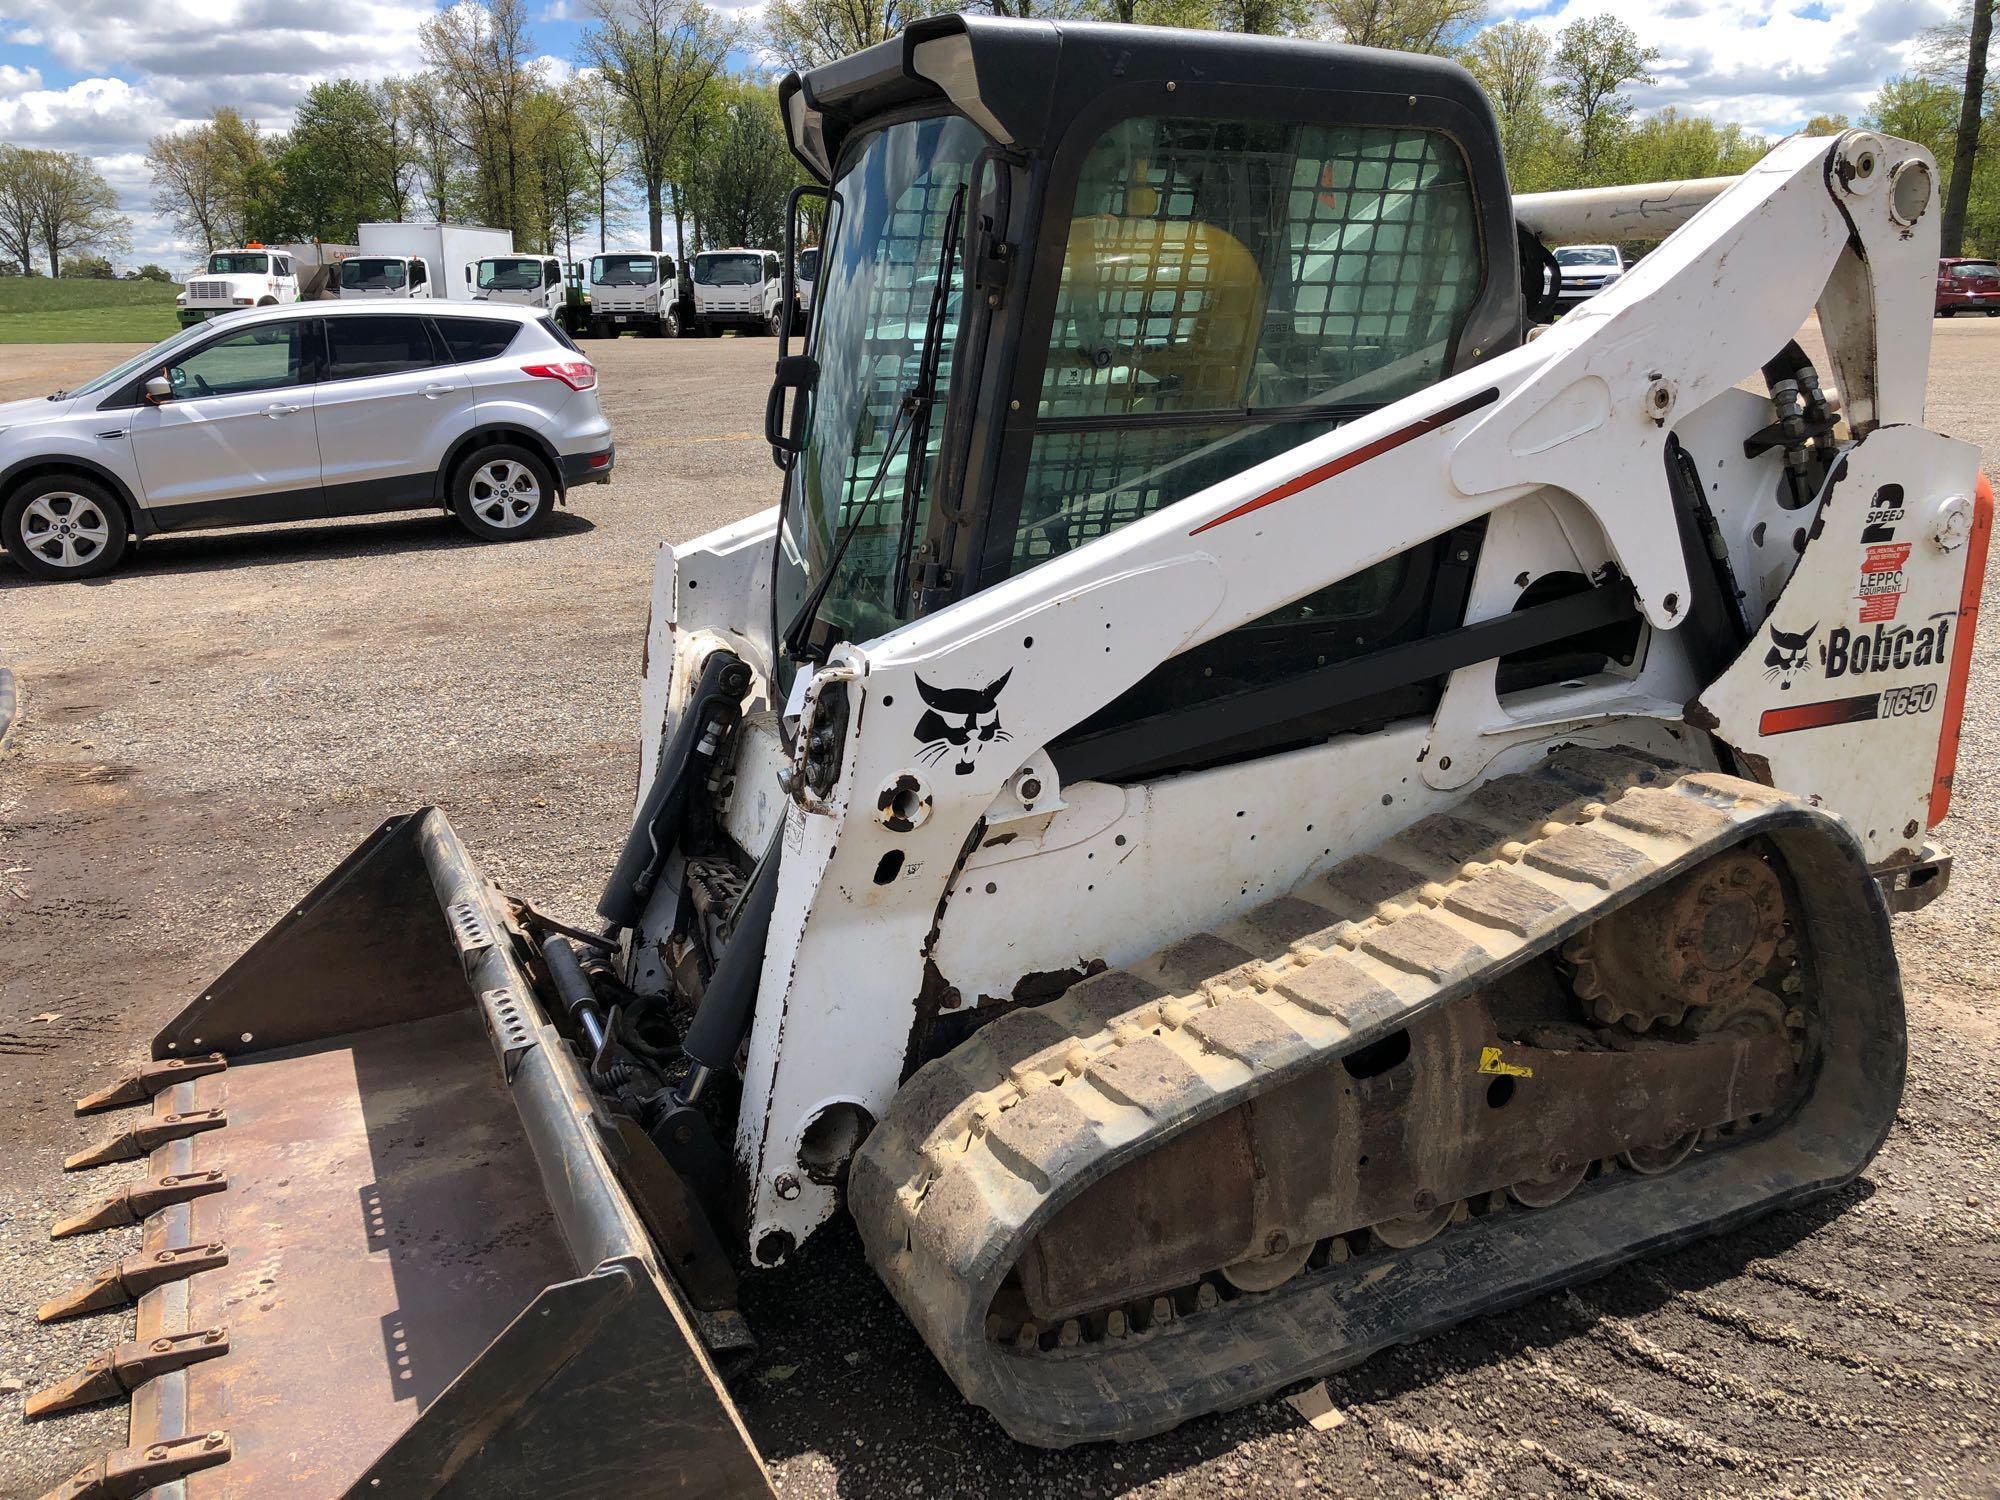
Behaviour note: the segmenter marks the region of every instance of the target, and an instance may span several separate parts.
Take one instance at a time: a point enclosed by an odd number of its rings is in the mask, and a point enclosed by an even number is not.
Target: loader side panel
[[[1977,448],[1918,428],[1888,426],[1855,443],[1834,468],[1795,571],[1741,657],[1688,709],[1690,722],[1709,728],[1737,751],[1750,774],[1838,811],[1855,828],[1873,866],[1910,863],[1924,856],[1924,833],[1944,816],[1950,768],[1939,764],[1971,661],[1967,653],[1983,572],[1992,501],[1982,497]]]

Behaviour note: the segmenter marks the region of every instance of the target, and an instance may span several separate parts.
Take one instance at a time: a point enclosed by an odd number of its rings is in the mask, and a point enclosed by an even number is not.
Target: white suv
[[[572,486],[608,480],[616,457],[608,423],[598,404],[596,369],[544,313],[490,305],[303,303],[241,312],[187,329],[72,391],[0,405],[0,544],[29,574],[52,579],[86,578],[114,567],[132,537],[158,532],[442,507],[482,540],[514,540],[536,533]]]

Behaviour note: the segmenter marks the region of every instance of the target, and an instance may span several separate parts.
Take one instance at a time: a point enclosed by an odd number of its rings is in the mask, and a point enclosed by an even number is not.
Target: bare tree
[[[1455,50],[1483,20],[1486,12],[1485,0],[1328,0],[1324,13],[1341,39],[1352,44],[1421,53],[1447,53]]]
[[[227,176],[207,124],[153,137],[146,157],[154,179],[154,207],[169,219],[183,236],[199,241],[205,255],[221,242]]]
[[[571,108],[577,120],[596,196],[596,213],[600,253],[608,247],[608,223],[613,207],[622,207],[615,186],[631,166],[623,105],[616,90],[598,73],[586,72],[575,79],[570,89]]]
[[[129,248],[130,224],[118,210],[115,194],[87,158],[74,153],[0,146],[0,244],[26,273],[38,255],[45,260],[49,277],[57,277],[72,257],[100,259],[104,253]]]
[[[455,108],[455,137],[474,165],[478,214],[484,223],[524,231],[532,209],[522,199],[520,175],[523,163],[523,108],[536,83],[528,71],[530,48],[526,0],[463,0],[434,14],[419,30],[424,61]]]
[[[1633,106],[1621,93],[1627,84],[1653,82],[1647,67],[1659,56],[1657,48],[1642,47],[1631,26],[1609,14],[1573,21],[1560,32],[1552,65],[1552,95],[1574,130],[1577,180],[1587,183],[1605,170],[1607,157],[1628,123]]]
[[[387,86],[398,98],[398,108],[408,131],[410,161],[418,193],[426,203],[429,218],[441,222],[450,218],[455,177],[462,157],[451,118],[450,103],[442,84],[435,73],[425,72],[405,78],[391,79]]]
[[[37,152],[0,142],[0,252],[18,268],[18,274],[32,275],[38,243],[36,197],[32,182]]]
[[[829,62],[897,35],[908,22],[929,12],[922,3],[904,5],[903,0],[770,0],[765,28],[768,44],[793,67],[802,70]]]
[[[413,129],[404,92],[396,87],[398,80],[391,79],[368,90],[380,123],[383,139],[383,150],[379,168],[383,175],[382,190],[391,207],[394,219],[402,222],[408,215],[410,179],[415,169]]]
[[[1463,60],[1490,98],[1498,118],[1503,154],[1517,188],[1528,171],[1528,159],[1547,134],[1547,78],[1552,50],[1546,33],[1521,22],[1504,22],[1479,32],[1468,49]]]
[[[732,38],[702,0],[588,0],[592,22],[579,44],[583,57],[617,93],[624,104],[634,166],[645,196],[651,249],[663,249],[664,189],[672,165],[676,136],[712,81],[719,75]]]

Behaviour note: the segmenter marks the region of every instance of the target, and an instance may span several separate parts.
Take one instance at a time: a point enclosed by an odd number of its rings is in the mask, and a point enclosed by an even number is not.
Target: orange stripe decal
[[[1245,502],[1194,528],[1188,535],[1194,536],[1299,493],[1337,475],[1348,472],[1377,457],[1441,427],[1462,416],[1497,401],[1499,393],[1496,387],[1488,389],[1410,424],[1304,473],[1251,500]]]
[[[1993,520],[1994,498],[1989,479],[1983,472],[1978,476],[1973,524],[1968,540],[1951,666],[1947,682],[1945,705],[1926,826],[1934,827],[1946,817],[1950,805],[1979,610]]]

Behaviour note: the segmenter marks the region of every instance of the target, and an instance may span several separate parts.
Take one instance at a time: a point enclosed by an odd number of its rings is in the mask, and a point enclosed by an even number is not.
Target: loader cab
[[[773,594],[778,655],[817,661],[839,639],[865,641],[1192,496],[1208,486],[1513,345],[1521,329],[1511,202],[1485,98],[1461,68],[1432,58],[1216,34],[952,15],[780,87],[793,149],[829,190],[807,348],[781,362],[771,435],[787,474]],[[1478,544],[1477,528],[1428,543],[1172,662],[1097,717],[1120,719],[1422,636],[1460,620]]]

